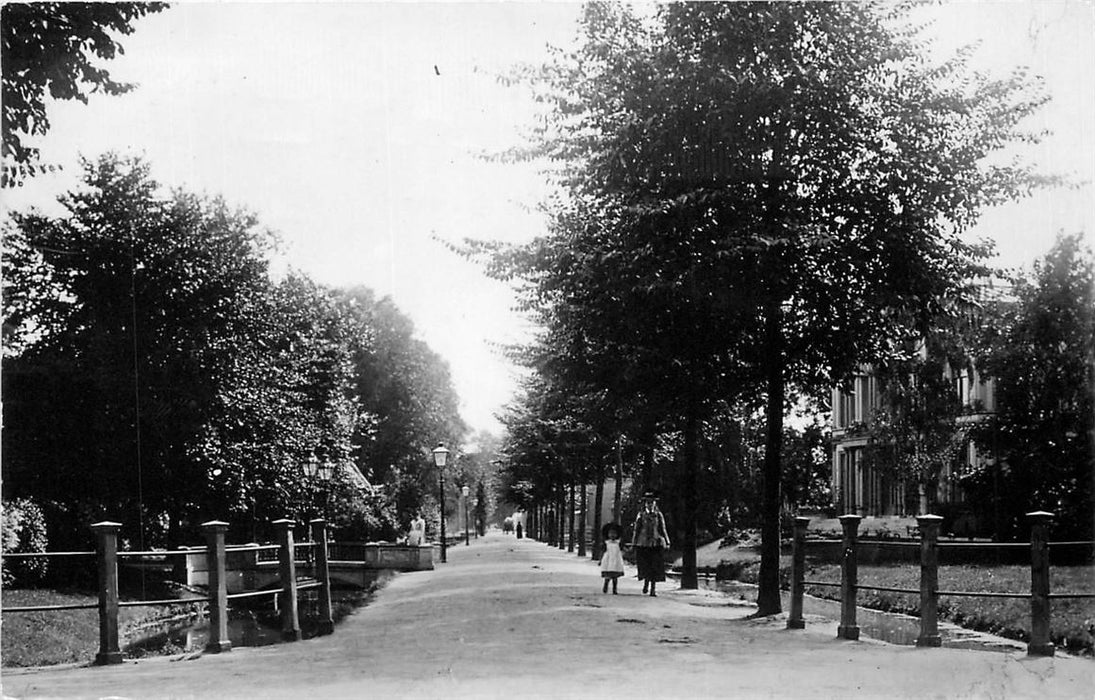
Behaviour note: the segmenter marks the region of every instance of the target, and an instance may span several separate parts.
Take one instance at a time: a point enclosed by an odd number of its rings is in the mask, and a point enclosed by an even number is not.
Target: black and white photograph
[[[576,0],[48,2],[2,1],[0,7],[2,94],[0,444],[0,695],[3,699],[622,698],[1075,700],[1094,697],[1095,656],[1095,0],[581,1]]]

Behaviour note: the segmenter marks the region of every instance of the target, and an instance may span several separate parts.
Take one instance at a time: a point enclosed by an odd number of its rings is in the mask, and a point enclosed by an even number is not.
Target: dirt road
[[[396,576],[372,603],[341,622],[332,636],[270,647],[233,649],[230,653],[131,661],[118,666],[4,672],[3,693],[8,698],[424,698],[910,698],[1095,698],[1095,661],[1068,657],[1028,658],[1025,654],[894,646],[871,640],[848,642],[835,639],[836,622],[809,617],[806,630],[786,631],[784,616],[750,621],[753,608],[712,592],[680,591],[669,581],[655,598],[640,595],[640,585],[633,576],[621,580],[620,595],[602,594],[597,565],[538,542],[493,532],[468,546],[456,545],[436,570]]]

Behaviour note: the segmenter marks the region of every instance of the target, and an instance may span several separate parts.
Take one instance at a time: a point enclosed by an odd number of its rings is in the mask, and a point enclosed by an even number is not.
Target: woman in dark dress
[[[639,578],[644,581],[643,592],[656,597],[656,583],[665,580],[663,553],[670,545],[663,515],[658,508],[655,493],[647,491],[643,496],[642,507],[633,526],[631,543],[635,550]]]

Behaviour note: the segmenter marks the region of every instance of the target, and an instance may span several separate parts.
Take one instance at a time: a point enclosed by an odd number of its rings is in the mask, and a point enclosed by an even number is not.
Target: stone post
[[[331,592],[328,559],[328,549],[326,523],[325,519],[314,519],[310,521],[312,538],[315,545],[315,577],[319,583],[319,626],[318,631],[321,636],[333,633],[334,626],[332,613]]]
[[[209,639],[204,651],[213,653],[228,652],[231,648],[228,632],[228,612],[226,566],[225,535],[229,524],[222,521],[210,521],[202,524],[206,539],[209,599]]]
[[[791,580],[791,596],[790,611],[787,623],[787,629],[805,629],[805,622],[803,616],[803,603],[804,593],[806,532],[809,522],[809,517],[796,517],[794,521]]]
[[[847,640],[858,640],[860,631],[856,621],[857,565],[857,531],[862,516],[848,514],[839,517],[843,530],[843,556],[841,584],[841,619],[838,629],[838,637]]]
[[[921,539],[920,616],[920,632],[915,645],[922,647],[941,647],[941,636],[938,629],[938,538],[943,517],[934,515],[917,516],[918,525]]]
[[[1054,656],[1055,646],[1050,640],[1050,608],[1049,595],[1050,591],[1048,529],[1053,513],[1042,511],[1027,513],[1031,526],[1031,638],[1028,644],[1028,656]]]
[[[115,522],[103,521],[90,526],[97,536],[97,552],[99,576],[99,602],[98,606],[100,638],[99,650],[94,663],[101,665],[116,664],[122,663],[123,659],[119,646],[119,636],[118,617],[119,611],[117,537],[122,524]]]
[[[272,522],[277,531],[279,546],[279,573],[282,589],[279,598],[281,613],[283,639],[287,641],[299,641],[302,637],[299,623],[294,540],[292,529],[294,522],[288,519],[280,519]]]

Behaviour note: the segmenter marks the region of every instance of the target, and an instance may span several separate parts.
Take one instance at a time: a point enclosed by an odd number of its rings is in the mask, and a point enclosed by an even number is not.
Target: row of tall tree
[[[54,218],[33,212],[14,213],[4,228],[4,497],[35,499],[46,512],[55,543],[88,536],[87,524],[105,519],[123,522],[123,536],[135,545],[173,545],[194,541],[201,521],[229,519],[240,537],[261,537],[270,519],[325,514],[348,536],[393,537],[414,509],[435,501],[437,477],[428,454],[439,438],[457,446],[465,432],[446,363],[414,335],[413,323],[386,298],[378,300],[369,289],[329,290],[297,272],[274,276],[269,266],[276,239],[252,214],[184,191],[165,192],[151,177],[147,162],[110,155],[85,163],[84,184],[60,200],[68,213]],[[379,489],[365,489],[357,471]]]
[[[386,298],[378,300],[369,289],[328,290],[296,272],[274,279],[268,259],[276,241],[251,213],[181,191],[165,194],[150,177],[148,163],[109,155],[85,165],[85,188],[62,199],[70,214],[53,220],[30,212],[4,221],[4,495],[27,512],[42,513],[31,498],[43,503],[52,533],[61,543],[86,536],[86,523],[103,518],[121,519],[129,541],[142,544],[177,543],[194,535],[194,524],[208,517],[229,518],[240,534],[255,537],[272,516],[327,514],[346,535],[394,537],[415,510],[437,515],[437,497],[451,504],[454,494],[437,494],[429,449],[440,438],[457,444],[464,431],[446,364],[414,335],[413,323]],[[125,51],[120,38],[132,33],[141,17],[168,9],[165,3],[29,3],[2,6],[3,187],[16,187],[55,165],[42,162],[34,140],[50,131],[49,102],[87,99],[92,92],[118,96],[137,87],[114,79],[103,63]],[[480,453],[456,462],[462,471],[451,487],[491,481]],[[365,488],[360,473],[379,488]]]
[[[684,587],[696,587],[695,556],[703,438],[721,414],[748,416],[760,408],[766,424],[761,480],[762,548],[759,613],[778,612],[779,515],[783,504],[784,415],[800,396],[820,396],[860,366],[900,355],[971,289],[971,280],[986,273],[987,244],[970,244],[965,236],[984,207],[1020,196],[1045,181],[1020,164],[997,165],[990,157],[1019,140],[1038,140],[1022,124],[1046,99],[1038,83],[1020,70],[998,79],[968,69],[969,48],[942,62],[934,61],[904,4],[743,2],[668,4],[641,15],[627,6],[595,2],[585,6],[580,47],[525,75],[548,109],[529,155],[551,158],[560,194],[548,203],[550,232],[523,246],[471,242],[468,253],[483,260],[490,275],[524,280],[525,306],[546,331],[525,360],[541,374],[539,391],[549,409],[528,424],[569,444],[585,428],[585,449],[605,449],[625,437],[645,454],[639,480],[647,481],[658,450],[667,446],[679,453]],[[536,459],[566,461],[559,452],[536,447]],[[559,416],[560,404],[579,404],[581,412]],[[536,485],[535,471],[516,481]]]

